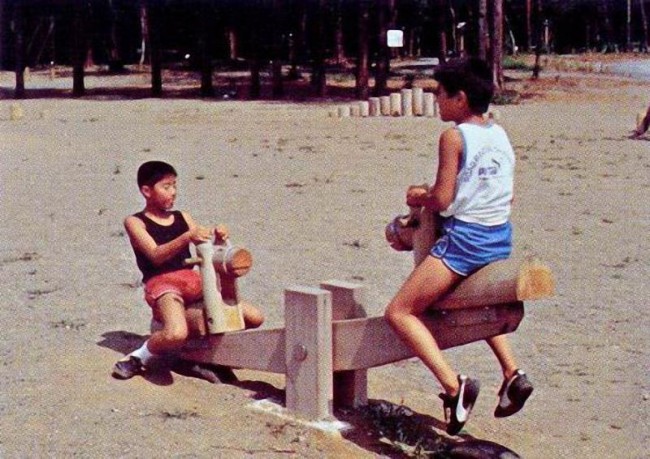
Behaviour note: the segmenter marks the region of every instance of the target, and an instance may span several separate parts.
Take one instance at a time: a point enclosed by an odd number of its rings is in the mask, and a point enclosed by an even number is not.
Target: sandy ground
[[[335,119],[327,116],[337,103],[240,102],[191,99],[145,99],[100,96],[78,99],[41,97],[20,102],[25,118],[9,121],[12,99],[0,100],[0,274],[4,303],[0,311],[0,457],[368,457],[399,454],[376,441],[377,435],[355,413],[338,413],[353,420],[353,431],[341,438],[251,408],[254,400],[282,396],[284,381],[280,375],[238,370],[238,385],[214,384],[168,371],[120,382],[109,376],[114,361],[139,344],[149,331],[149,310],[143,302],[138,273],[120,222],[143,205],[133,178],[138,165],[147,159],[166,159],[178,167],[181,188],[178,205],[203,223],[226,222],[236,243],[249,247],[255,258],[255,267],[240,283],[244,296],[264,307],[268,327],[281,325],[283,288],[294,284],[312,286],[331,278],[366,284],[370,313],[379,315],[413,265],[409,255],[392,251],[383,239],[384,224],[404,210],[403,195],[406,185],[433,180],[438,135],[446,126],[436,118]],[[574,80],[549,77],[517,105],[497,107],[518,154],[517,198],[513,219],[516,226],[516,256],[536,254],[551,266],[557,278],[557,296],[527,305],[527,315],[512,341],[520,361],[537,387],[524,412],[502,421],[492,417],[501,375],[485,344],[473,344],[447,352],[456,369],[481,378],[484,387],[465,436],[489,440],[508,447],[527,458],[650,458],[650,366],[648,305],[650,269],[650,138],[628,140],[637,113],[647,105],[649,84],[594,75]],[[406,405],[433,435],[442,434],[438,385],[416,360],[370,370],[370,399]],[[32,74],[28,85],[48,84],[46,75]],[[2,86],[11,88],[12,74],[1,74]],[[102,81],[87,79],[90,89]]]

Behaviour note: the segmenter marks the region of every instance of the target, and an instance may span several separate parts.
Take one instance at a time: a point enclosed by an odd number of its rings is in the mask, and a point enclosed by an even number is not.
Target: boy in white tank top
[[[409,206],[424,206],[439,213],[443,219],[441,236],[434,245],[429,256],[415,268],[386,309],[385,316],[392,328],[434,374],[445,391],[441,396],[448,424],[447,433],[455,435],[462,429],[478,396],[480,386],[479,381],[455,372],[447,362],[434,338],[418,317],[431,305],[471,273],[496,260],[509,258],[512,248],[512,228],[509,220],[512,200],[515,156],[504,129],[484,118],[493,95],[492,73],[484,61],[476,59],[456,59],[443,64],[436,69],[434,77],[438,81],[437,98],[442,121],[453,121],[457,125],[446,130],[440,135],[438,167],[435,183],[432,187],[412,186],[407,190],[406,201]],[[506,336],[502,335],[487,340],[501,366],[504,378],[494,416],[499,417],[511,416],[522,408],[533,389],[524,372],[519,370]]]

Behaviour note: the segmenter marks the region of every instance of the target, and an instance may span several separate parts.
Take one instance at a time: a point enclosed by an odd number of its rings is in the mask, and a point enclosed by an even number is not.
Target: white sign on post
[[[403,47],[403,30],[387,30],[387,46],[392,48],[399,47]]]

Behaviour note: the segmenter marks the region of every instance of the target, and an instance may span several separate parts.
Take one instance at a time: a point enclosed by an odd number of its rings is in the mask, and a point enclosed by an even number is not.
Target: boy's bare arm
[[[154,265],[159,266],[172,258],[187,247],[191,243],[199,243],[212,239],[212,230],[207,228],[196,225],[189,215],[184,213],[184,216],[190,229],[177,238],[165,244],[158,245],[147,231],[144,222],[136,217],[130,216],[125,219],[124,224],[127,233],[131,243],[134,248],[145,255]]]
[[[407,204],[410,206],[424,206],[435,211],[441,211],[447,209],[453,201],[455,195],[456,181],[459,168],[463,145],[460,133],[456,128],[447,129],[440,137],[439,142],[439,158],[435,184],[429,188],[421,186],[410,186],[407,192]]]

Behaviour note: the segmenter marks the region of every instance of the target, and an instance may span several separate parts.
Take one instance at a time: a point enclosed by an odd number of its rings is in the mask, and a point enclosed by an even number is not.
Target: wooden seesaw
[[[248,330],[209,336],[202,346],[186,350],[182,356],[189,360],[232,367],[284,374],[286,378],[286,407],[293,415],[312,420],[332,419],[334,406],[358,407],[367,403],[367,369],[414,357],[412,351],[399,340],[383,317],[367,317],[364,286],[343,281],[332,280],[321,283],[318,288],[301,286],[286,288],[284,296],[285,328]],[[554,282],[550,269],[535,260],[507,260],[494,263],[473,274],[440,301],[433,305],[431,312],[423,316],[423,321],[436,338],[441,348],[445,349],[515,331],[524,315],[523,302],[551,296],[554,290]],[[411,238],[417,260],[432,240],[434,218],[425,211],[412,210],[411,217],[419,219]]]

